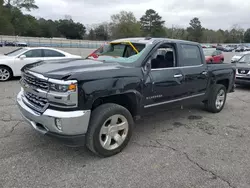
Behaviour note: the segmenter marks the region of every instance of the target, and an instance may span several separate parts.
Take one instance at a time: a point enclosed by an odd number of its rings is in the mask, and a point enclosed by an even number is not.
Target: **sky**
[[[194,17],[198,17],[200,20],[203,27],[214,29],[230,29],[234,24],[238,24],[241,28],[250,28],[250,0],[36,0],[36,4],[39,6],[39,10],[34,10],[30,13],[37,17],[42,17],[48,19],[61,19],[65,17],[65,15],[70,15],[74,21],[82,22],[86,27],[103,22],[110,21],[110,17],[112,14],[116,14],[123,10],[128,11],[132,11],[138,20],[144,13],[148,9],[153,9],[166,21],[165,25],[168,27],[172,27],[172,25],[176,25],[180,27],[186,27],[189,25],[189,21]]]

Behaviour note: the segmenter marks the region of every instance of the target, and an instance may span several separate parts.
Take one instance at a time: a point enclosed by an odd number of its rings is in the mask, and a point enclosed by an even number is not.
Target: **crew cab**
[[[95,58],[88,58],[83,59],[40,62],[25,66],[22,70],[21,89],[17,97],[17,103],[24,118],[32,125],[34,129],[42,134],[52,136],[65,141],[69,145],[79,146],[85,144],[93,152],[102,157],[112,156],[122,151],[128,143],[132,134],[135,121],[151,112],[155,113],[160,109],[189,104],[203,102],[208,112],[217,113],[222,110],[226,101],[227,93],[234,91],[235,69],[231,64],[207,64],[200,44],[193,42],[161,38],[128,38],[112,41],[102,49],[95,52]]]

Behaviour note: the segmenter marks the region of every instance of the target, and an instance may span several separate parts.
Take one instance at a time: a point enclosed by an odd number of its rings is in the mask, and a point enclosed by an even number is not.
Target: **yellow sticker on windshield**
[[[124,44],[128,43],[138,55],[139,52],[138,51],[133,44],[129,41],[121,41],[119,42],[110,42],[110,44],[121,44],[126,43]]]

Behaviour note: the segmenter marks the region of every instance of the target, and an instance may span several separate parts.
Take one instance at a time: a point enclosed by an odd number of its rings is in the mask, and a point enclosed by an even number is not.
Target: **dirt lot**
[[[250,118],[249,114],[250,108],[250,88],[239,88],[233,93],[228,95],[227,102],[223,111],[218,114],[212,114],[202,110],[202,106],[198,105],[163,112],[147,117],[136,124],[136,128],[131,141],[123,152],[113,157],[102,159],[94,156],[84,148],[69,148],[47,137],[42,136],[35,132],[28,124],[23,121],[15,104],[15,98],[20,89],[17,79],[6,83],[0,83],[0,182],[0,187],[6,188],[49,187],[57,188],[80,187],[110,187],[151,188],[157,187],[184,188],[188,187],[197,188],[225,188],[229,187],[250,188]]]

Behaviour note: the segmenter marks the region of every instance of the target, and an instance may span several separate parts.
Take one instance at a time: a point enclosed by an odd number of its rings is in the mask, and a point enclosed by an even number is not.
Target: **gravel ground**
[[[146,117],[137,123],[132,139],[124,151],[115,156],[103,159],[95,156],[83,147],[79,148],[69,148],[54,140],[36,133],[21,117],[15,102],[16,96],[20,89],[18,80],[0,83],[0,169],[0,188],[7,188],[50,187],[55,188],[88,187],[92,188],[97,187],[117,188],[121,187],[140,188],[168,187],[173,188],[226,188],[230,187],[239,188],[250,188],[250,118],[249,114],[250,108],[250,88],[237,88],[235,92],[228,95],[226,106],[221,113],[213,114],[203,111],[202,106],[198,105],[162,112]]]

